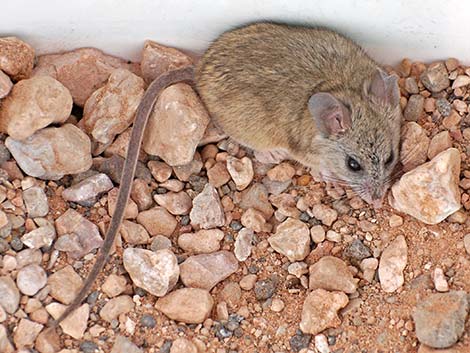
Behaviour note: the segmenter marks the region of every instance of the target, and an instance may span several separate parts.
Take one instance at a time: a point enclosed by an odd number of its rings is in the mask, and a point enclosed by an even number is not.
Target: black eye
[[[355,172],[360,171],[362,169],[360,165],[354,158],[350,157],[348,157],[347,160],[347,165],[349,169]]]
[[[392,151],[389,156],[385,162],[385,165],[388,165],[393,162],[394,158],[394,155]]]

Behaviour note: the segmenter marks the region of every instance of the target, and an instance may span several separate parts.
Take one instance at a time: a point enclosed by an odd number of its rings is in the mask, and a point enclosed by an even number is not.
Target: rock
[[[413,77],[407,77],[404,82],[404,87],[407,92],[411,94],[418,94],[419,92],[419,88],[415,78]]]
[[[15,84],[9,95],[2,101],[2,105],[0,111],[0,122],[1,130],[7,133],[12,139],[19,140],[23,140],[29,137],[39,130],[53,123],[63,123],[69,118],[72,108],[72,98],[69,91],[58,81],[50,77],[35,77],[21,81]]]
[[[452,110],[449,116],[445,117],[442,121],[442,126],[447,129],[451,131],[455,131],[458,128],[462,118],[459,114],[459,113],[454,110]]]
[[[449,87],[450,83],[447,71],[445,66],[443,62],[437,62],[432,64],[421,74],[420,78],[424,86],[431,92],[436,93],[441,91]]]
[[[119,184],[121,179],[125,159],[117,155],[113,155],[112,157],[102,160],[96,164],[95,169],[102,173],[108,175],[114,183]],[[146,168],[144,164],[139,161],[137,164],[136,174],[136,178],[138,178],[150,182],[152,178],[150,171]]]
[[[406,121],[417,121],[423,111],[425,98],[422,96],[418,94],[414,94],[409,97],[408,102],[405,108],[404,113],[404,117]]]
[[[470,255],[470,233],[469,233],[464,236],[464,247],[468,255],[469,253]]]
[[[330,226],[335,222],[338,216],[338,215],[337,211],[323,204],[316,204],[312,207],[312,211],[313,217],[314,217],[321,221],[324,225]]]
[[[172,168],[167,164],[163,162],[159,161],[154,161],[152,160],[148,162],[148,168],[149,168],[152,175],[155,179],[156,181],[160,183],[164,182],[169,179],[172,173]]]
[[[325,239],[325,233],[326,235],[324,228],[320,225],[314,225],[310,230],[310,234],[312,241],[318,244],[319,243],[323,242]]]
[[[8,338],[6,328],[1,323],[0,326],[0,352],[7,353],[13,353],[14,351],[14,349]]]
[[[269,194],[278,195],[282,193],[291,185],[293,180],[288,180],[284,182],[273,181],[267,177],[264,177],[262,180],[263,185],[267,188]]]
[[[197,225],[204,229],[208,229],[225,225],[225,217],[223,208],[216,190],[212,185],[208,183],[205,186],[202,192],[195,197],[193,201],[193,207],[189,215],[192,224]]]
[[[78,340],[82,339],[85,332],[87,328],[87,323],[89,316],[90,309],[89,304],[85,303],[80,306],[79,308],[74,311],[65,319],[60,323],[60,327],[61,327],[64,333]],[[51,303],[46,306],[47,311],[54,319],[58,319],[61,314],[66,310],[66,306],[58,303]]]
[[[343,292],[329,292],[322,289],[317,289],[308,294],[303,305],[300,328],[304,333],[316,335],[327,328],[335,328],[339,326],[341,322],[337,315],[337,312],[348,304],[348,297]]]
[[[243,261],[247,260],[250,255],[251,255],[252,245],[254,234],[252,229],[242,228],[238,233],[234,246],[234,254],[238,261]]]
[[[112,188],[108,193],[108,212],[111,217],[114,214],[116,207],[119,190],[118,188]],[[138,209],[137,205],[131,198],[128,199],[124,214],[124,219],[133,219],[137,218],[138,214]]]
[[[127,282],[125,277],[114,274],[109,274],[106,278],[102,286],[101,287],[102,291],[109,297],[111,298],[117,296],[125,291]]]
[[[113,184],[110,178],[106,174],[100,173],[91,176],[76,184],[66,189],[62,192],[62,196],[66,201],[70,201],[75,202],[84,206],[89,206],[96,202],[96,201],[101,194],[107,192],[113,188]]]
[[[82,286],[82,280],[80,276],[75,272],[72,266],[68,265],[63,268],[57,271],[48,277],[48,283],[50,291],[50,295],[55,299],[59,301],[64,304],[70,304],[78,293]]]
[[[136,179],[133,181],[133,185],[130,196],[137,205],[139,211],[143,211],[148,209],[152,206],[153,202],[152,195],[152,189],[147,181],[140,179]]]
[[[19,81],[30,77],[34,65],[35,53],[33,48],[28,44],[15,37],[4,37],[0,39],[0,69],[15,81]]]
[[[142,353],[143,351],[137,346],[133,343],[127,338],[123,336],[118,335],[111,351],[111,353]]]
[[[147,83],[151,83],[156,78],[167,72],[180,68],[182,68],[193,64],[193,63],[190,57],[173,48],[161,45],[153,41],[146,40],[142,51],[141,68],[143,77]]]
[[[102,87],[93,92],[86,102],[83,111],[83,125],[88,134],[92,136],[94,140],[103,144],[107,144],[113,141],[115,136],[125,131],[133,122],[137,108],[144,94],[144,80],[126,69],[117,69],[112,71],[106,84]]]
[[[362,260],[360,264],[360,268],[363,272],[363,275],[364,279],[370,283],[374,280],[375,274],[377,268],[379,263],[377,259],[373,258],[367,258]]]
[[[54,246],[59,250],[66,251],[71,258],[75,259],[79,259],[93,250],[99,248],[103,244],[103,240],[101,237],[97,226],[85,218],[79,213],[72,209],[68,209],[66,212],[56,219],[55,224],[57,232],[60,237]]]
[[[18,273],[17,278],[17,285],[19,290],[24,294],[30,296],[34,295],[47,284],[47,277],[46,273],[42,267],[36,264],[32,264],[22,268]]]
[[[319,334],[314,337],[315,347],[319,353],[330,353],[330,351],[327,337],[324,335],[323,334]]]
[[[156,203],[168,210],[171,214],[176,215],[188,215],[192,207],[192,201],[188,194],[184,191],[176,193],[170,192],[163,194],[155,194],[154,199]]]
[[[40,324],[23,318],[19,323],[15,330],[13,338],[15,345],[18,349],[30,346],[32,346],[38,335],[40,333],[44,326]]]
[[[209,181],[210,185],[211,184],[216,188],[226,184],[226,183],[230,181],[231,177],[224,163],[220,162],[217,162],[213,167],[208,170],[207,169],[207,174]]]
[[[157,206],[142,212],[138,214],[137,221],[138,223],[143,225],[148,232],[153,236],[160,234],[161,235],[170,236],[174,231],[178,223],[174,216],[170,214],[167,210],[162,207]]]
[[[240,287],[244,290],[248,291],[254,288],[255,284],[257,280],[257,276],[254,274],[249,274],[242,277],[242,279],[240,281]]]
[[[246,189],[253,179],[254,173],[252,162],[248,157],[244,157],[240,159],[230,156],[228,156],[227,161],[227,169],[238,190],[242,190]]]
[[[421,126],[414,122],[409,122],[404,124],[401,134],[401,142],[400,161],[402,162],[404,170],[409,171],[422,164],[426,161],[428,148],[430,143],[430,140],[425,131]]]
[[[369,248],[365,246],[361,240],[357,239],[355,239],[349,244],[348,245],[343,252],[343,255],[349,259],[353,264],[358,265],[362,260],[371,256],[372,255]]]
[[[448,348],[457,342],[464,332],[465,323],[468,312],[468,303],[467,294],[462,291],[452,291],[448,293],[436,293],[421,301],[415,309],[412,315],[415,324],[416,336],[420,342],[434,348]]]
[[[277,283],[272,278],[269,278],[255,282],[254,288],[255,296],[257,300],[262,301],[266,300],[272,297],[275,293],[277,289]]]
[[[301,332],[297,332],[289,341],[291,349],[294,352],[301,352],[311,353],[308,349],[309,346],[311,341],[312,336],[308,334],[304,334]]]
[[[243,214],[240,221],[243,226],[256,232],[270,232],[272,227],[271,224],[266,223],[266,221],[262,212],[253,208],[248,208]]]
[[[279,213],[287,217],[296,218],[296,219],[300,217],[301,212],[296,206],[296,200],[292,195],[288,194],[282,194],[278,195],[271,195],[269,199],[272,203],[277,209],[277,213]]]
[[[238,270],[238,262],[234,255],[230,252],[224,250],[210,254],[203,254],[191,256],[184,261],[180,266],[180,274],[181,280],[185,286],[210,290],[217,284],[225,279]]]
[[[391,215],[389,219],[389,225],[391,228],[395,228],[400,226],[403,225],[403,219],[401,216],[397,215]]]
[[[438,98],[435,103],[437,109],[442,116],[445,117],[449,116],[452,110],[452,107],[448,100],[446,98],[442,97],[443,98]]]
[[[200,158],[198,153],[195,154],[195,159],[193,160],[189,163],[182,166],[177,166],[173,167],[173,170],[177,178],[181,181],[189,181],[190,177],[197,174],[201,171],[203,165],[201,161],[198,157]]]
[[[440,268],[436,268],[433,273],[433,280],[435,288],[438,292],[447,292],[449,291],[449,287],[446,278],[442,269]]]
[[[184,338],[177,338],[173,343],[170,350],[170,353],[198,353],[198,351],[195,345],[190,341]]]
[[[195,288],[183,288],[174,291],[162,298],[158,299],[155,305],[156,309],[160,311],[172,320],[183,322],[189,324],[193,323],[196,324],[204,322],[210,315],[214,302],[209,292],[206,290]]]
[[[22,243],[28,247],[32,249],[39,249],[43,247],[47,247],[51,245],[56,237],[56,233],[54,227],[51,225],[44,225],[33,230],[25,234],[21,239]]]
[[[35,348],[38,352],[45,353],[53,353],[61,351],[61,344],[59,334],[54,330],[43,330],[37,337],[35,344]]]
[[[47,197],[44,191],[41,187],[33,186],[23,192],[23,197],[29,217],[32,218],[43,217],[47,215],[49,211],[49,209]]]
[[[345,262],[337,257],[328,256],[323,257],[317,262],[311,266],[309,270],[310,274],[309,279],[309,288],[313,290],[320,288],[331,291],[341,291],[350,294],[356,292],[358,285],[358,280],[354,278]]]
[[[453,346],[453,347],[446,349],[435,349],[427,346],[423,344],[422,343],[419,347],[419,348],[417,353],[466,353],[466,347]]]
[[[278,226],[275,234],[268,238],[268,242],[274,250],[286,256],[291,262],[300,261],[306,258],[310,251],[310,234],[309,229],[306,224],[296,219],[289,218]]]
[[[22,141],[15,140],[10,137],[6,139],[5,144],[22,170],[28,175],[39,178],[49,180],[57,180],[68,174],[77,174],[88,170],[92,166],[91,149],[91,144],[89,138],[80,129],[70,123],[58,128],[51,127],[42,129],[26,139]]]
[[[110,75],[116,68],[123,68],[135,72],[137,65],[128,63],[124,60],[107,55],[95,48],[80,48],[66,53],[43,55],[39,57],[33,73],[34,76],[45,75],[53,77],[62,83],[70,92],[76,105],[83,107],[88,98],[98,89],[104,86]]]
[[[470,77],[466,75],[460,75],[453,81],[452,88],[453,89],[454,89],[466,86],[470,84]]]
[[[388,293],[392,293],[398,289],[403,285],[404,281],[403,271],[407,263],[407,245],[403,235],[398,235],[384,250],[380,259],[378,273],[381,286],[384,291]]]
[[[272,208],[271,204],[268,199],[268,195],[267,188],[263,185],[259,183],[254,183],[251,187],[243,191],[242,194],[241,201],[239,206],[245,210],[252,208],[256,209],[260,211],[264,214],[266,220],[270,219],[274,213],[273,206]]]
[[[163,296],[176,285],[180,272],[177,259],[173,252],[166,249],[155,252],[147,250],[135,248],[126,248],[123,254],[123,263],[126,270],[129,274],[134,284],[144,289],[155,296]]]
[[[178,83],[167,88],[161,93],[150,117],[147,126],[143,144],[144,151],[149,154],[158,156],[171,166],[178,166],[187,164],[192,161],[196,148],[202,137],[209,121],[209,116],[196,94],[189,85],[182,83]]]
[[[237,307],[240,302],[242,294],[242,291],[240,286],[237,282],[229,281],[225,283],[223,288],[220,292],[219,296],[221,301],[228,304],[229,307]]]
[[[6,276],[2,276],[0,279],[0,306],[9,314],[15,313],[19,306],[20,294],[14,282],[10,277]]]
[[[287,269],[289,274],[291,274],[297,277],[297,278],[301,278],[304,275],[308,273],[308,265],[304,262],[294,262],[289,265]]]
[[[122,237],[127,243],[133,245],[148,244],[150,241],[150,237],[146,229],[142,225],[132,222],[128,220],[124,220],[119,230]]]
[[[287,162],[283,162],[269,170],[267,173],[268,178],[273,181],[284,182],[290,180],[294,177],[295,173],[295,169],[288,163]]]
[[[10,92],[13,87],[13,84],[10,78],[4,73],[0,69],[0,99],[2,99],[6,97]]]
[[[103,307],[100,312],[100,316],[104,321],[110,322],[115,319],[119,318],[119,315],[127,313],[133,310],[135,305],[131,297],[127,295],[122,295],[115,298],[109,300]],[[127,250],[130,248],[126,249]]]
[[[389,203],[397,210],[408,214],[427,224],[436,224],[442,221],[450,215],[460,209],[460,193],[459,189],[460,161],[460,154],[458,150],[454,148],[450,148],[445,151],[440,153],[430,161],[403,175],[399,181],[392,186],[392,196]]]
[[[220,248],[220,242],[224,237],[224,232],[218,229],[212,229],[208,230],[200,230],[194,233],[184,233],[179,236],[178,241],[178,246],[185,251],[190,252],[197,254],[206,253],[212,253],[218,251]]]
[[[448,131],[442,131],[434,136],[431,140],[428,149],[427,153],[428,157],[430,160],[434,158],[437,155],[447,149],[452,147],[452,140],[450,135]]]

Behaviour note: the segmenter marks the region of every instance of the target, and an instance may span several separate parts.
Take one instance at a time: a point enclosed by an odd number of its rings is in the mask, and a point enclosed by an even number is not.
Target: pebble
[[[19,81],[30,77],[34,65],[35,53],[34,49],[28,44],[15,37],[4,37],[0,39],[0,69],[15,81]]]
[[[160,235],[170,236],[174,231],[178,223],[175,217],[168,212],[164,207],[157,206],[147,210],[139,213],[137,217],[137,222],[145,227],[149,234],[153,236]]]
[[[207,174],[210,185],[211,184],[216,188],[220,187],[224,185],[230,181],[231,177],[229,173],[225,164],[221,162],[217,162],[214,166],[207,170]]]
[[[189,214],[192,207],[192,200],[186,192],[182,191],[177,193],[171,192],[161,195],[155,194],[154,199],[158,205],[163,207],[168,210],[171,214],[176,215],[184,215]]]
[[[220,250],[220,242],[224,237],[224,232],[219,229],[210,229],[208,230],[200,230],[194,233],[185,233],[181,234],[178,238],[178,246],[185,251],[190,252],[197,254],[208,253],[212,253]]]
[[[453,81],[452,88],[453,89],[454,89],[466,86],[470,84],[470,77],[466,75],[460,75]]]
[[[335,210],[323,204],[317,204],[312,207],[312,215],[319,220],[326,226],[330,226],[337,220],[338,216],[338,212]]]
[[[414,122],[408,122],[403,125],[401,135],[401,143],[400,160],[403,165],[404,171],[409,171],[422,164],[426,161],[428,148],[430,143],[430,140],[425,131],[421,126]]]
[[[52,127],[42,129],[26,139],[21,141],[15,140],[10,137],[6,139],[5,144],[20,167],[27,175],[48,180],[57,180],[68,174],[78,174],[86,171],[92,166],[91,149],[91,144],[88,136],[77,127],[70,124],[66,124],[58,128]]]
[[[156,322],[155,318],[151,315],[147,314],[144,314],[140,320],[141,325],[144,327],[149,328],[153,328],[156,326]]]
[[[111,73],[118,68],[124,68],[134,72],[139,68],[136,64],[130,64],[126,61],[106,54],[99,50],[94,48],[81,48],[75,50],[59,54],[52,54],[39,56],[33,73],[34,76],[50,76],[61,82],[70,92],[76,105],[83,107],[88,98],[98,89],[105,85]]]
[[[450,215],[460,209],[460,193],[459,189],[460,161],[460,154],[458,150],[454,148],[450,148],[434,157],[431,161],[403,175],[399,181],[392,186],[392,196],[390,200],[392,207],[399,211],[410,215],[427,224],[438,224]]]
[[[108,212],[111,217],[114,213],[116,207],[119,190],[118,188],[112,188],[108,193]],[[137,216],[139,211],[137,205],[130,197],[127,202],[127,203],[124,214],[124,219],[135,219]]]
[[[253,274],[250,274],[243,276],[239,283],[241,288],[244,290],[249,291],[253,289],[257,280],[257,275]]]
[[[376,269],[378,268],[379,262],[377,259],[373,258],[367,258],[362,260],[360,264],[360,268],[363,272],[363,276],[366,281],[370,283],[374,280]]]
[[[141,67],[143,77],[147,83],[151,83],[156,78],[167,72],[187,66],[192,65],[192,61],[190,57],[173,48],[164,46],[150,40],[146,40],[142,52],[142,57],[140,65]]]
[[[455,344],[465,331],[465,322],[468,312],[468,303],[467,294],[463,291],[452,291],[447,293],[435,293],[420,301],[412,314],[415,326],[416,335],[419,341],[433,348],[448,348]]]
[[[78,259],[98,248],[103,244],[103,240],[101,237],[97,226],[88,220],[79,213],[73,209],[69,209],[55,220],[55,224],[58,235],[60,236],[55,246],[58,250],[66,251],[71,258]]]
[[[0,279],[0,304],[7,313],[11,314],[15,313],[19,306],[20,294],[17,287],[12,279],[8,276],[2,276]]]
[[[43,330],[38,336],[35,342],[35,348],[38,352],[45,353],[50,353],[59,352],[61,349],[61,344],[59,335],[56,331],[52,330]]]
[[[93,175],[70,187],[65,189],[62,193],[63,200],[74,202],[84,206],[89,206],[96,202],[97,198],[102,194],[109,191],[113,188],[113,184],[110,178],[106,174],[102,173],[98,173]]]
[[[190,213],[191,224],[197,225],[204,229],[208,229],[225,225],[225,214],[217,191],[211,184],[207,183],[204,187],[203,191],[193,199],[193,207]]]
[[[152,251],[156,252],[156,251],[164,249],[169,249],[172,247],[172,243],[171,240],[166,237],[162,235],[156,235],[153,239],[150,247]]]
[[[294,177],[295,173],[295,168],[291,166],[292,165],[286,162],[283,162],[269,170],[267,173],[268,178],[273,181],[281,182],[285,182],[292,179]]]
[[[129,274],[132,280],[135,285],[144,289],[153,295],[161,297],[168,293],[176,284],[180,274],[180,270],[177,259],[173,252],[167,249],[161,250],[154,252],[149,250],[134,248],[125,248],[123,255],[123,263],[126,270]]]
[[[280,312],[285,308],[285,304],[281,299],[275,298],[272,301],[271,306],[271,310],[274,312]]]
[[[289,265],[287,269],[289,274],[291,274],[295,276],[300,279],[301,277],[309,272],[308,267],[308,265],[304,262],[294,262]]]
[[[464,246],[467,253],[468,254],[470,255],[470,233],[469,233],[464,236]]]
[[[325,233],[326,235],[324,228],[320,225],[314,225],[310,230],[310,235],[313,242],[318,244],[319,243],[323,242],[325,239]]]
[[[303,305],[301,317],[300,328],[304,333],[315,335],[328,328],[335,328],[339,326],[341,322],[337,314],[338,311],[346,306],[349,301],[347,295],[341,292],[331,292],[321,289],[317,289],[308,294]]]
[[[330,353],[329,344],[328,346],[328,341],[327,337],[323,334],[319,334],[314,337],[315,347],[319,353]]]
[[[94,353],[99,350],[99,347],[93,342],[89,341],[85,341],[80,344],[80,350],[84,352],[85,353]]]
[[[131,297],[127,295],[122,295],[117,297],[110,299],[103,307],[100,311],[100,317],[104,320],[111,323],[115,319],[116,319],[122,314],[128,313],[134,309],[135,305]]]
[[[125,277],[114,274],[109,274],[106,278],[102,286],[101,285],[101,290],[109,297],[113,297],[117,296],[125,291],[127,282]]]
[[[270,298],[276,293],[277,287],[277,282],[271,278],[267,278],[267,279],[256,281],[254,288],[255,296],[257,300],[262,301],[266,300]]]
[[[180,166],[190,163],[193,159],[196,148],[203,136],[209,121],[209,117],[207,112],[196,94],[189,85],[183,83],[179,83],[166,88],[160,95],[147,124],[146,133],[144,137],[143,146],[144,151],[148,154],[158,156],[164,161],[171,166]]]
[[[213,307],[214,301],[210,294],[207,290],[196,288],[181,288],[170,293],[163,297],[158,299],[154,307],[173,320],[183,322],[189,324],[193,323],[196,324],[204,322],[209,317]]]
[[[177,338],[173,343],[170,350],[170,353],[198,353],[198,351],[195,345],[190,341],[184,338]]]
[[[210,290],[217,284],[225,279],[238,270],[238,262],[233,253],[224,250],[213,253],[189,256],[180,266],[180,276],[181,280],[185,286]]]
[[[447,129],[453,131],[457,129],[462,119],[462,117],[454,110],[452,110],[449,116],[444,118],[442,121],[442,126]]]
[[[421,115],[423,111],[425,98],[421,95],[417,94],[412,94],[409,98],[403,114],[406,121],[417,121]]]
[[[244,157],[240,159],[230,156],[227,159],[227,169],[238,190],[243,190],[247,188],[253,179],[254,173],[252,162],[248,157]]]
[[[32,264],[22,268],[18,273],[16,278],[18,289],[24,294],[30,296],[34,295],[47,284],[47,277],[46,273],[42,267],[36,264]]]
[[[37,337],[43,328],[43,325],[23,318],[19,322],[14,333],[13,338],[15,345],[18,349],[24,348],[33,345]]]
[[[239,231],[239,232],[236,238],[234,246],[234,254],[238,261],[246,261],[251,254],[252,249],[252,245],[254,234],[253,230],[244,228]]]
[[[452,147],[452,139],[448,131],[442,131],[434,136],[431,140],[428,148],[427,155],[430,160],[443,151],[448,149]]]
[[[436,101],[436,107],[440,114],[444,117],[445,117],[449,116],[452,110],[452,107],[448,100],[445,98],[438,98]]]
[[[269,232],[272,228],[270,224],[266,223],[266,221],[262,212],[253,208],[248,208],[242,215],[240,221],[243,226],[256,232]]]
[[[418,94],[419,92],[419,88],[415,78],[413,77],[407,77],[404,82],[404,87],[407,92],[411,94]]]
[[[198,174],[202,170],[203,164],[200,159],[196,159],[199,155],[196,153],[195,157],[192,161],[187,164],[180,166],[174,166],[173,169],[175,175],[179,180],[180,181],[185,181],[185,182],[189,181],[191,177]]]
[[[118,335],[112,348],[111,353],[142,353],[143,351],[136,345],[127,338],[123,336],[119,335]]]
[[[290,346],[293,352],[301,352],[311,353],[308,351],[304,351],[309,347],[311,340],[311,335],[307,334],[304,334],[300,332],[301,333],[297,333],[289,340]]]
[[[436,268],[433,273],[433,280],[435,288],[438,292],[448,292],[449,290],[449,286],[443,271],[441,268]]]
[[[10,78],[4,72],[0,70],[0,99],[2,99],[6,97],[11,91],[12,87],[13,89],[13,84]]]
[[[445,89],[450,86],[450,83],[448,75],[447,70],[443,62],[437,62],[428,66],[428,68],[421,74],[420,78],[424,86],[430,91],[434,93],[437,93]]]
[[[276,230],[276,233],[268,238],[268,241],[271,247],[276,251],[286,256],[291,262],[300,261],[306,258],[310,251],[310,231],[306,224],[298,220],[291,218],[289,218],[279,225]]]
[[[350,294],[356,292],[358,285],[358,280],[354,278],[346,263],[342,260],[336,257],[330,256],[324,256],[309,268],[309,288],[313,290],[320,288],[331,291],[341,291]]]
[[[82,339],[85,332],[87,328],[87,323],[89,316],[90,311],[89,304],[86,303],[81,305],[78,309],[73,312],[65,319],[60,323],[60,327],[61,327],[64,333],[78,340]],[[51,303],[46,306],[47,311],[54,319],[58,319],[59,316],[63,313],[67,306],[57,303]]]
[[[21,242],[28,247],[32,249],[39,249],[43,247],[47,247],[51,245],[56,237],[56,231],[52,225],[46,225],[37,228],[29,232],[25,233],[23,237],[21,238]]]
[[[130,196],[132,200],[136,203],[139,211],[147,210],[151,207],[153,203],[152,195],[152,189],[147,181],[138,178],[134,180]]]
[[[391,228],[395,228],[399,227],[403,225],[403,219],[401,216],[397,215],[391,215],[389,219],[389,225]]]
[[[328,230],[326,234],[326,238],[327,240],[332,242],[337,243],[341,242],[342,238],[342,235],[339,233],[333,230]]]
[[[383,250],[380,260],[378,272],[380,283],[383,290],[388,293],[393,293],[403,285],[404,279],[403,271],[407,263],[407,244],[403,235],[399,235]]]
[[[146,229],[141,225],[128,220],[124,220],[119,230],[120,234],[126,243],[133,245],[148,244],[150,241],[150,237]]]
[[[82,286],[82,280],[80,276],[75,272],[72,266],[68,265],[63,268],[50,275],[47,282],[50,290],[49,294],[55,299],[64,304],[70,304],[76,296]]]
[[[117,135],[125,131],[132,123],[138,106],[144,94],[144,80],[128,70],[119,68],[111,71],[110,75],[106,84],[93,92],[84,105],[83,114],[83,119],[80,121],[87,132],[96,141],[103,144],[111,143]]]
[[[361,240],[355,238],[352,242],[347,245],[343,252],[343,255],[349,259],[353,264],[358,265],[362,260],[371,256],[372,255],[370,249],[366,246],[364,244]]]
[[[153,177],[154,177],[157,182],[162,183],[168,180],[170,177],[172,173],[172,168],[167,164],[163,162],[159,161],[155,161],[151,160],[147,164]]]
[[[49,211],[47,196],[42,188],[37,186],[32,186],[34,187],[29,188],[23,192],[23,197],[29,217],[32,218],[43,217],[47,215]]]
[[[8,338],[7,331],[4,325],[0,324],[0,351],[4,352],[5,353],[13,353],[14,351],[14,349]]]
[[[254,183],[252,186],[242,192],[241,201],[239,205],[242,209],[246,210],[250,208],[256,209],[262,212],[266,220],[270,219],[274,213],[274,209],[269,201],[267,188],[262,184],[258,183]]]

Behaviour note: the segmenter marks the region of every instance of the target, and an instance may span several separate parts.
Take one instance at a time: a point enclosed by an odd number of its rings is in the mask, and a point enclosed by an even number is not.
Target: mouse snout
[[[365,182],[363,190],[365,191],[361,196],[366,202],[374,207],[374,209],[378,209],[382,207],[384,198],[385,198],[386,189],[383,184],[376,180],[370,181]]]

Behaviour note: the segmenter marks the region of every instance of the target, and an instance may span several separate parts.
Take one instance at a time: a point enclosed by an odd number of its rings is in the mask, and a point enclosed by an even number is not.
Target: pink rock
[[[252,181],[254,176],[254,172],[251,160],[247,156],[240,159],[233,157],[229,156],[227,159],[227,169],[236,185],[238,190],[244,190]]]
[[[149,168],[152,175],[155,179],[156,181],[160,183],[164,182],[169,179],[172,173],[172,168],[167,164],[163,162],[159,161],[153,161],[153,160],[148,162],[148,168]]]
[[[406,241],[403,235],[400,235],[392,241],[384,250],[380,259],[378,273],[380,282],[383,290],[388,293],[392,293],[401,287],[404,282],[404,277],[403,272],[407,263],[407,246]]]
[[[7,96],[10,92],[13,86],[13,84],[10,78],[4,73],[0,69],[0,99],[1,99]]]
[[[34,70],[33,75],[46,75],[55,78],[68,88],[73,97],[74,103],[82,107],[93,92],[105,85],[112,71],[118,68],[125,68],[139,75],[140,68],[135,64],[130,64],[126,61],[103,53],[102,51],[92,48],[81,48],[65,53],[44,55],[38,57],[38,61]]]
[[[289,180],[292,179],[295,174],[295,170],[289,163],[285,162],[274,167],[267,172],[267,176],[273,181],[284,182]]]
[[[250,208],[244,212],[241,218],[241,222],[243,226],[256,232],[267,232],[271,231],[272,226],[267,223],[262,212],[257,210],[253,208]]]
[[[208,170],[207,169],[207,174],[209,181],[213,186],[217,188],[225,184],[230,181],[231,178],[224,163],[220,162],[217,162],[213,167]]]
[[[403,126],[401,134],[401,144],[400,159],[403,165],[404,170],[408,171],[424,163],[427,158],[427,153],[430,142],[430,140],[425,131],[421,126],[414,122],[408,122]]]
[[[91,144],[88,136],[75,126],[70,124],[67,124],[59,128],[52,127],[43,129],[22,141],[15,140],[10,137],[6,139],[5,144],[22,170],[28,175],[48,180],[57,180],[68,174],[76,174],[87,171],[92,166],[91,148]]]
[[[103,154],[107,157],[111,157],[113,155],[117,155],[125,159],[127,154],[127,149],[129,145],[130,138],[132,130],[132,127],[128,127],[125,131],[118,135],[112,144],[104,150]],[[147,158],[146,154],[141,148],[138,157],[140,161],[145,162]]]
[[[436,155],[445,150],[452,147],[452,139],[449,132],[447,131],[442,131],[434,136],[431,140],[429,146],[427,153],[429,159],[433,159]]]
[[[114,188],[108,192],[108,212],[111,217],[114,213],[116,206],[119,190],[118,188]],[[129,197],[124,215],[124,219],[134,219],[137,217],[138,213],[138,208],[136,203],[130,198]]]
[[[212,143],[216,143],[228,137],[225,133],[224,133],[218,128],[210,121],[202,138],[199,144],[199,146],[201,146]]]
[[[137,204],[139,211],[147,210],[151,207],[153,203],[152,194],[152,189],[147,181],[138,178],[134,180],[133,185],[131,192],[131,197],[133,201]]]
[[[309,288],[313,290],[319,288],[331,291],[341,291],[349,294],[354,293],[357,289],[357,284],[358,280],[354,279],[346,263],[342,260],[336,257],[330,256],[324,256],[317,262],[310,267]]]
[[[269,220],[273,216],[274,211],[268,199],[268,195],[267,188],[263,185],[258,183],[254,183],[251,187],[247,189],[242,192],[242,198],[239,206],[243,209],[253,208],[261,211],[264,215],[266,220]]]
[[[324,224],[328,226],[330,226],[337,220],[338,216],[338,214],[336,210],[331,208],[326,205],[322,204],[317,204],[312,207],[312,212],[313,216],[319,220]]]
[[[26,43],[15,37],[4,37],[0,39],[0,70],[10,76],[15,82],[30,77],[33,68],[35,55],[34,49]]]
[[[178,241],[178,246],[185,251],[192,252],[197,254],[204,253],[211,253],[220,250],[220,242],[224,236],[224,232],[219,229],[210,229],[208,230],[200,230],[194,233],[184,233],[179,236]]]
[[[132,245],[147,244],[150,242],[150,237],[146,229],[142,225],[132,222],[128,220],[124,220],[122,224],[120,229],[120,233],[125,242]]]
[[[101,194],[110,190],[113,188],[113,184],[109,177],[106,174],[100,173],[87,178],[76,184],[66,189],[62,192],[62,196],[65,200],[87,205],[87,204],[95,202],[97,197]]]
[[[174,216],[169,213],[165,208],[157,206],[145,211],[140,213],[137,218],[137,222],[143,225],[149,233],[153,236],[157,235],[161,235],[170,236],[175,230],[177,225],[177,221]]]
[[[306,258],[310,251],[310,231],[306,224],[296,219],[289,218],[278,226],[275,234],[268,238],[268,241],[272,248],[278,252],[286,256],[291,262],[300,261]]]
[[[192,207],[192,201],[188,194],[184,191],[176,193],[170,192],[163,194],[155,194],[154,199],[156,203],[165,208],[173,215],[184,215],[188,214]]]
[[[95,140],[103,144],[109,143],[113,141],[115,136],[125,131],[132,123],[135,117],[135,113],[144,93],[144,80],[126,69],[117,69],[112,71],[106,84],[102,87],[96,90],[88,99],[85,104],[83,112],[83,123],[86,130]]]
[[[191,224],[199,225],[202,229],[208,229],[225,225],[225,215],[218,193],[212,185],[208,183],[205,186],[202,192],[195,197],[193,201],[193,207],[190,213]]]
[[[192,65],[193,63],[190,57],[173,48],[164,46],[152,41],[148,40],[144,43],[144,47],[142,53],[141,66],[142,74],[147,83],[149,83],[164,73],[170,71],[187,66]]]
[[[188,84],[179,83],[166,88],[161,94],[156,104],[153,112],[149,120],[143,144],[144,151],[151,155],[156,155],[160,157],[169,165],[174,166],[185,165],[192,161],[196,148],[202,137],[209,121],[209,116],[196,94]]]
[[[10,94],[2,103],[0,110],[0,127],[13,138],[19,140],[24,140],[38,130],[43,128],[53,123],[63,123],[69,118],[72,108],[72,98],[68,90],[58,81],[50,77],[35,77],[19,81],[13,88]]]

